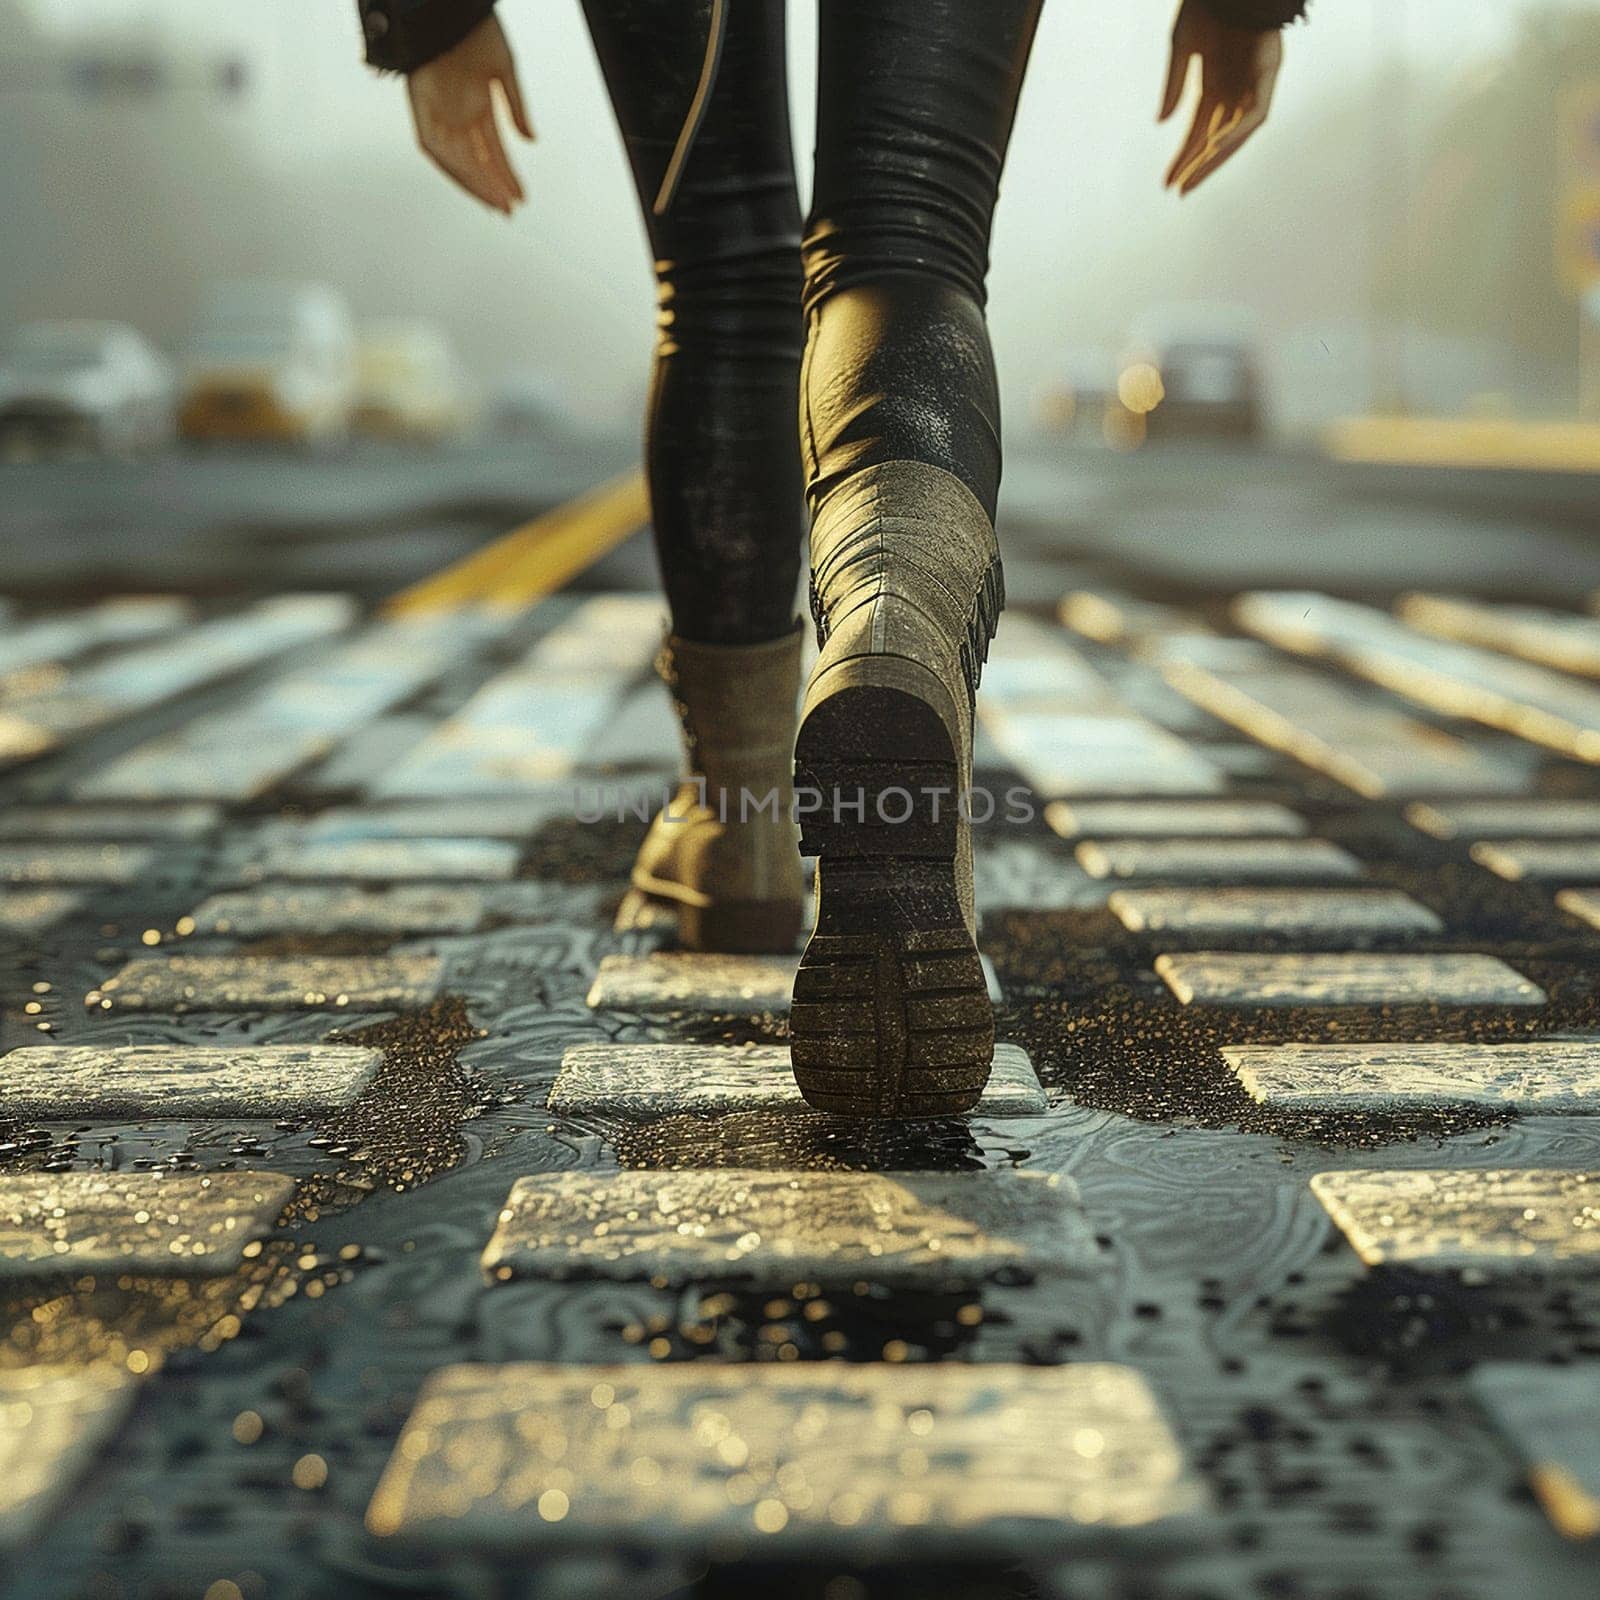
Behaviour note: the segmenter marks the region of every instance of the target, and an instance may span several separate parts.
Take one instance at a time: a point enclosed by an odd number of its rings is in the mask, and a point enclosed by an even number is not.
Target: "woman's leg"
[[[895,460],[919,460],[956,475],[993,518],[1000,473],[999,402],[984,309],[992,215],[1041,0],[821,0],[815,193],[803,245],[808,333],[802,408],[808,496],[814,511],[847,476],[868,465]]]
[[[803,533],[801,472],[794,428],[802,334],[798,211],[786,96],[783,0],[730,0],[720,71],[666,216],[651,211],[701,73],[711,0],[585,0],[585,12],[623,135],[649,235],[658,286],[657,339],[645,443],[654,535],[673,626],[658,661],[684,727],[687,779],[656,819],[639,851],[616,924],[627,929],[671,919],[682,944],[707,951],[792,951],[800,931],[804,893],[795,829],[788,812],[802,640],[793,616]]]
[[[969,1110],[981,1093],[993,1054],[993,1020],[978,957],[967,816],[971,764],[973,697],[1003,596],[993,522],[1000,470],[998,393],[983,308],[991,217],[1040,0],[822,0],[816,191],[803,245],[808,338],[802,382],[801,425],[811,512],[812,600],[822,650],[806,694],[795,759],[808,852],[819,857],[817,928],[801,962],[790,1026],[795,1073],[806,1098],[822,1109],[879,1116],[930,1116]]]
[[[799,220],[787,100],[784,0],[736,0],[730,5],[723,54],[712,97],[669,211],[659,218],[650,211],[700,75],[710,0],[585,0],[585,13],[625,143],[649,236],[658,288],[657,339],[647,424],[647,466],[656,545],[675,635],[698,642],[741,644],[772,640],[791,628],[803,536],[801,475],[793,432],[804,321],[800,307]]]

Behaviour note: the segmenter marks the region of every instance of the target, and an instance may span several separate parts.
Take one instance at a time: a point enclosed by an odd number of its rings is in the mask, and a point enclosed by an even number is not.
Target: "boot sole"
[[[954,735],[935,706],[944,689],[931,672],[899,657],[859,657],[836,664],[813,683],[796,743],[796,787],[820,791],[825,803],[803,816],[801,852],[818,857],[816,928],[800,961],[790,1016],[791,1057],[796,1080],[807,1103],[822,1111],[869,1118],[927,1118],[961,1114],[975,1107],[989,1076],[994,1046],[993,1015],[977,950],[963,920],[955,873],[959,766]],[[833,802],[835,795],[846,798],[848,814]],[[937,799],[919,791],[942,788]]]

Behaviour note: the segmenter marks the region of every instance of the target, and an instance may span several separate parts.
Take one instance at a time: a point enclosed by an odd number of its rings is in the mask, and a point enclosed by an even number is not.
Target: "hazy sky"
[[[1079,326],[1090,343],[1111,339],[1121,307],[1094,323],[1095,268],[1149,242],[1150,293],[1162,288],[1162,256],[1182,234],[1179,204],[1229,216],[1230,243],[1244,260],[1270,254],[1283,229],[1300,225],[1251,179],[1267,162],[1283,179],[1285,155],[1312,125],[1330,92],[1360,95],[1401,55],[1432,73],[1470,70],[1503,49],[1520,8],[1513,0],[1313,0],[1311,24],[1290,30],[1277,112],[1257,144],[1186,203],[1162,193],[1159,179],[1181,134],[1154,121],[1174,0],[1047,0],[997,221],[991,313],[1009,392],[1033,393],[1050,378],[1062,345]],[[396,214],[412,216],[420,233],[447,228],[482,244],[483,270],[513,278],[523,271],[547,293],[566,284],[587,340],[597,327],[616,352],[648,337],[649,281],[630,191],[576,0],[502,0],[501,12],[520,63],[539,143],[516,153],[531,203],[510,223],[440,193],[441,179],[421,160],[388,172]],[[28,0],[40,23],[54,31],[155,28],[203,54],[239,45],[258,69],[251,95],[232,114],[285,179],[340,154],[350,162],[404,160],[412,153],[402,85],[362,68],[352,0]],[[798,150],[810,149],[815,2],[792,0],[790,24]],[[1361,273],[1359,224],[1349,233],[1351,275]],[[1370,156],[1351,150],[1351,172],[1370,173]],[[1040,343],[1042,318],[1056,331],[1052,348]],[[337,228],[331,217],[307,219],[310,228]],[[575,332],[564,362],[583,345]],[[1569,0],[1592,10],[1600,0]]]

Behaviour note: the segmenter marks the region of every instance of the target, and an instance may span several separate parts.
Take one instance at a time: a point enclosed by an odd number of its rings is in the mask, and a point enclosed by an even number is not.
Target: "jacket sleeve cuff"
[[[454,47],[493,11],[495,0],[358,0],[367,64],[381,71],[409,74]]]
[[[1268,30],[1278,29],[1304,16],[1308,0],[1202,0],[1206,7],[1222,22],[1235,27]]]

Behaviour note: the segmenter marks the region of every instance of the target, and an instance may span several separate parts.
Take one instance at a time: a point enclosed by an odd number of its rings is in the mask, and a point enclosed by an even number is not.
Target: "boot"
[[[687,760],[687,777],[653,822],[636,859],[615,926],[621,931],[658,918],[663,909],[677,917],[679,946],[692,950],[746,953],[789,953],[800,938],[805,890],[791,806],[793,746],[803,638],[798,622],[788,635],[750,647],[699,643],[668,635],[655,666],[670,690],[681,723]]]
[[[990,519],[967,487],[947,471],[912,460],[866,468],[846,481],[820,508],[812,532],[812,604],[821,650],[804,698],[796,755],[797,800],[803,825],[801,852],[817,856],[817,923],[797,974],[790,1023],[792,1063],[805,1100],[821,1110],[872,1117],[931,1117],[970,1111],[987,1081],[994,1048],[993,1014],[977,952],[969,824],[960,804],[971,782],[974,694],[1004,598],[999,553]]]

